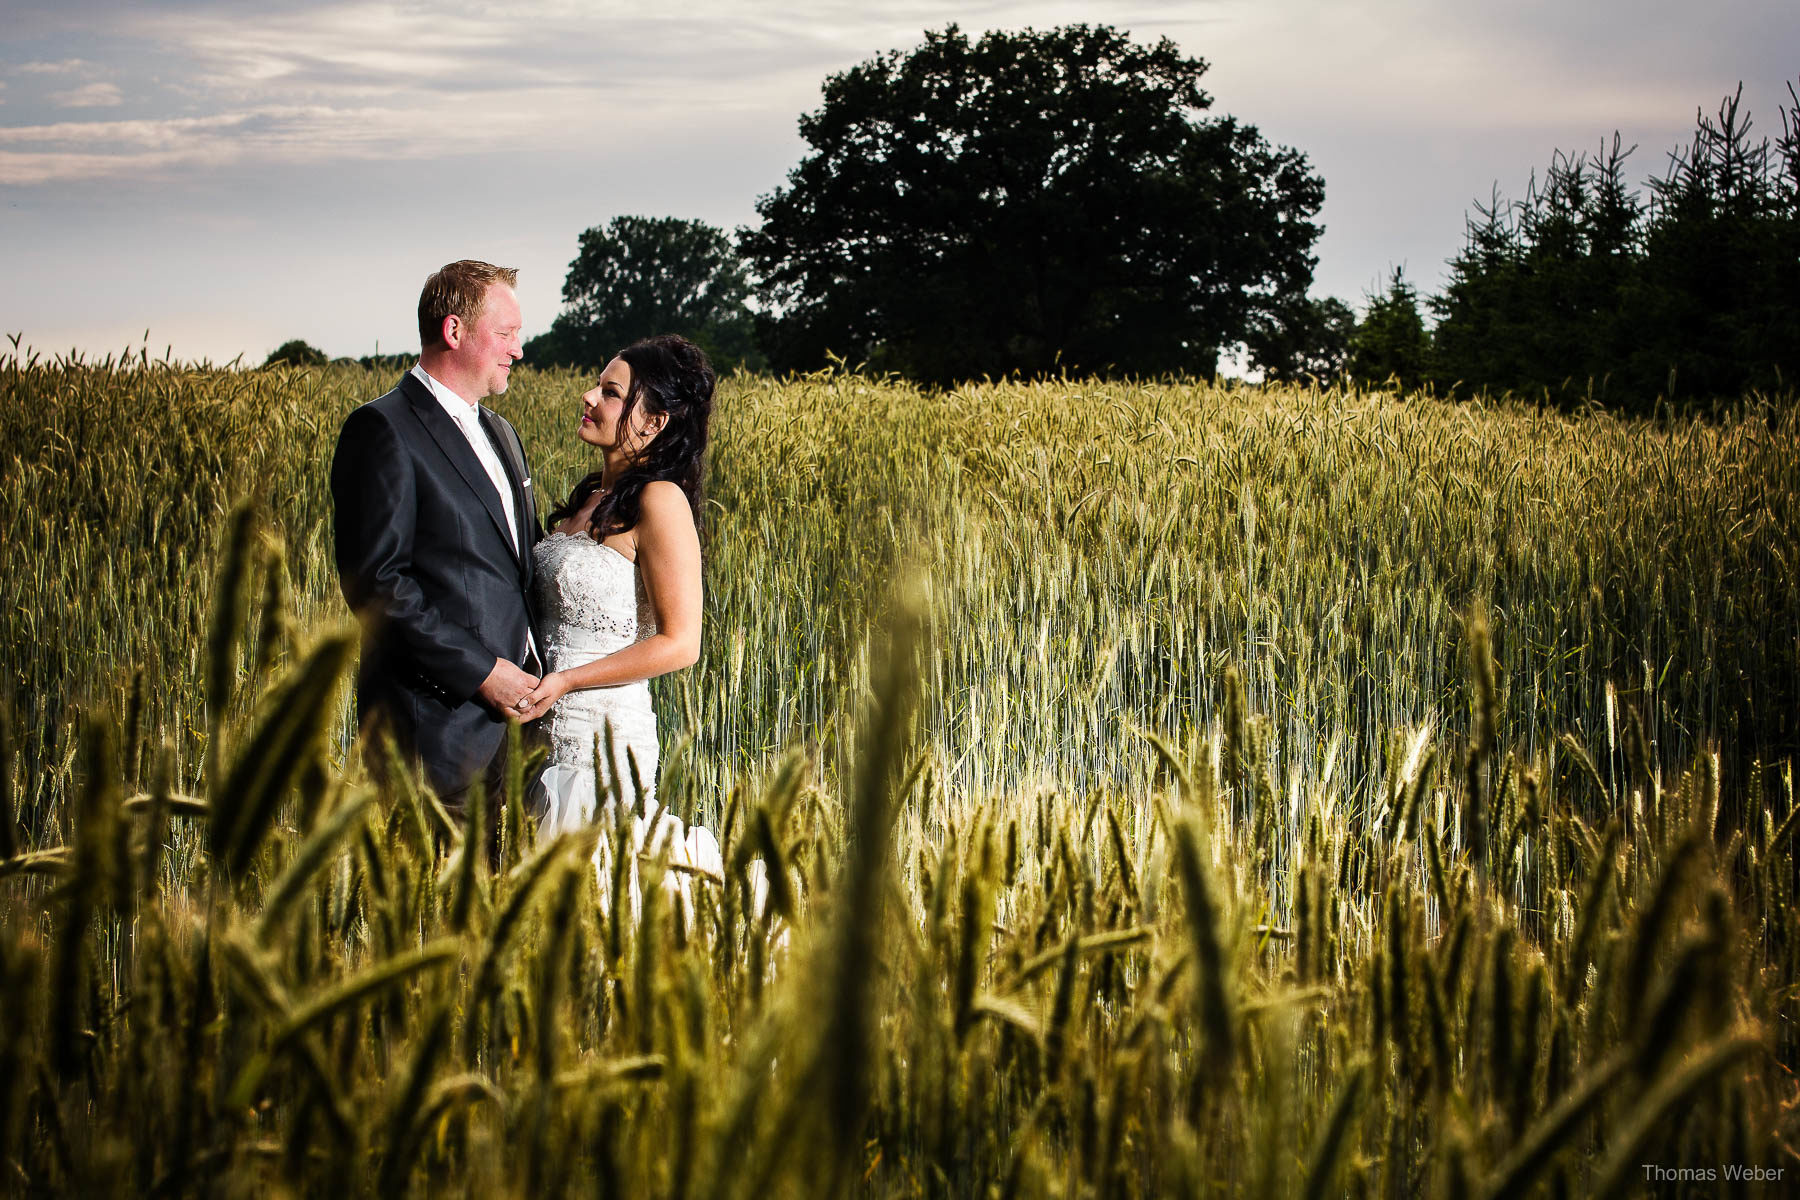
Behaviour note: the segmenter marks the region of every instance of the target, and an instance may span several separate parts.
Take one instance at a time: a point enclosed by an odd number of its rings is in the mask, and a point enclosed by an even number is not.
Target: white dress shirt
[[[519,553],[518,526],[512,488],[498,454],[485,430],[479,424],[479,406],[468,401],[426,372],[420,364],[415,364],[411,373],[420,380],[455,422],[469,443],[494,487],[503,508],[508,535],[515,554]],[[528,630],[528,644],[532,654],[536,653],[535,639]]]
[[[416,364],[411,371],[428,389],[457,424],[486,472],[503,507],[508,535],[515,554],[519,552],[516,514],[510,482],[491,440],[480,425],[478,405],[469,402],[426,372],[421,365]]]

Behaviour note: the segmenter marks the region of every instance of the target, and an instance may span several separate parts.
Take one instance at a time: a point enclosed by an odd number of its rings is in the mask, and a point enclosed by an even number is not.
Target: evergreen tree
[[[1701,117],[1690,147],[1671,155],[1667,176],[1653,181],[1641,281],[1627,302],[1627,318],[1639,339],[1630,356],[1630,377],[1637,394],[1702,399],[1736,396],[1751,388],[1771,389],[1800,378],[1800,213],[1792,185],[1800,166],[1794,150],[1794,112],[1782,111],[1786,137],[1776,144],[1750,141],[1750,117],[1740,113],[1741,89],[1722,103],[1716,118]]]
[[[1353,378],[1366,386],[1382,386],[1391,382],[1402,391],[1417,390],[1426,381],[1431,365],[1431,340],[1420,313],[1416,289],[1404,279],[1403,268],[1395,267],[1386,292],[1370,297],[1369,311],[1352,336],[1349,371]]]
[[[1737,94],[1724,100],[1716,117],[1700,116],[1692,145],[1671,155],[1668,175],[1652,182],[1647,204],[1625,182],[1619,137],[1597,157],[1556,155],[1541,182],[1534,176],[1522,202],[1478,205],[1444,292],[1435,298],[1434,377],[1445,389],[1509,391],[1569,405],[1590,397],[1610,405],[1648,412],[1660,398],[1702,401],[1791,386],[1800,366],[1800,141],[1794,108],[1782,109],[1783,135],[1774,143],[1751,140],[1749,119]]]

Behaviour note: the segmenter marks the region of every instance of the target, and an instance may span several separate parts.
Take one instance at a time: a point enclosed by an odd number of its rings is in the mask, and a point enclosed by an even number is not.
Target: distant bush
[[[301,339],[294,339],[284,343],[271,353],[262,365],[266,368],[277,366],[293,366],[302,367],[327,365],[328,357],[320,350]]]

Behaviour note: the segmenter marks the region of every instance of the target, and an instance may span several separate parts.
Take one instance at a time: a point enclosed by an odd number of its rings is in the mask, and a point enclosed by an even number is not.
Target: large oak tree
[[[1323,184],[1299,152],[1270,146],[1251,125],[1201,115],[1212,103],[1198,83],[1207,64],[1181,54],[1170,40],[1140,46],[1110,27],[1078,25],[1041,32],[990,32],[973,42],[953,25],[909,53],[889,52],[825,80],[822,106],[799,121],[811,151],[778,190],[757,202],[763,225],[739,236],[765,302],[758,332],[774,367],[809,368],[834,355],[936,383],[1003,373],[1211,374],[1221,349],[1242,342],[1253,318],[1303,294],[1310,281]]]

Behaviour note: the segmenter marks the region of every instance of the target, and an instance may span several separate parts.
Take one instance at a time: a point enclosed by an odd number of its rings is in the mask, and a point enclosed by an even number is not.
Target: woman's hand
[[[523,723],[534,721],[543,716],[557,700],[571,690],[568,678],[564,672],[551,672],[541,678],[536,688],[527,694],[518,702],[516,719]]]

